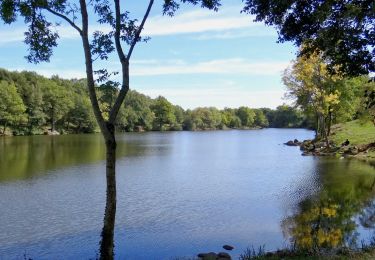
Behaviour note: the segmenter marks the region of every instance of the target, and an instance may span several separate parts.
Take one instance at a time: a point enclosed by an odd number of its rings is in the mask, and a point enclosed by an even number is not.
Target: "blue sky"
[[[254,23],[252,16],[239,13],[242,7],[242,0],[224,0],[219,11],[215,12],[184,4],[173,18],[161,15],[161,1],[156,1],[142,34],[152,36],[148,43],[139,43],[134,50],[130,64],[130,88],[153,97],[163,95],[175,104],[181,105],[185,109],[201,106],[232,107],[246,106],[253,107],[275,107],[287,101],[282,99],[285,89],[281,81],[281,74],[295,56],[296,48],[290,43],[278,44],[276,30],[261,23]],[[32,70],[46,76],[57,75],[64,78],[79,78],[85,76],[83,50],[77,33],[63,22],[59,30],[61,38],[50,62],[36,65],[28,64],[24,57],[27,53],[27,47],[22,41],[25,28],[20,22],[11,27],[0,24],[0,67],[12,70]],[[133,17],[141,19],[147,3],[143,1],[122,1]],[[120,68],[115,56],[106,62],[95,62],[96,69],[102,66],[114,70]],[[93,30],[102,28],[92,20],[89,27]]]

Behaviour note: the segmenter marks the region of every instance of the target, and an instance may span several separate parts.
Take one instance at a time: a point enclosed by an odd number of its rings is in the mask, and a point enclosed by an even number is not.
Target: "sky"
[[[243,5],[241,0],[224,0],[218,12],[202,9],[198,7],[183,3],[174,17],[163,16],[161,11],[162,1],[156,0],[153,8],[143,30],[142,35],[152,37],[149,42],[136,44],[130,62],[130,88],[154,98],[161,95],[173,103],[181,106],[186,109],[207,106],[214,106],[218,108],[246,106],[254,108],[265,107],[275,108],[283,103],[291,103],[283,98],[285,90],[281,80],[282,72],[295,57],[297,48],[290,43],[277,43],[277,33],[275,29],[253,21],[254,17],[240,12]],[[83,49],[78,33],[63,21],[57,29],[60,33],[59,46],[54,50],[54,54],[49,63],[29,64],[24,57],[27,53],[27,47],[23,42],[25,26],[21,21],[11,26],[0,24],[0,67],[10,70],[25,70],[34,71],[47,77],[58,75],[63,78],[85,78]],[[143,0],[131,1],[121,1],[123,8],[130,11],[131,17],[141,19],[147,7],[147,2]],[[110,70],[119,70],[119,62],[113,54],[107,62],[95,61],[95,69],[104,67]],[[90,32],[104,28],[92,19],[90,23]]]

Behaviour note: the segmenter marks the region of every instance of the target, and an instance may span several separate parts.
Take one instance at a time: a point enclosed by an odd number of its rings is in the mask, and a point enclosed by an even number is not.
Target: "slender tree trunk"
[[[332,119],[332,112],[330,111],[331,109],[331,107],[329,107],[328,119],[327,126],[327,136],[330,136],[331,131]]]
[[[116,143],[114,134],[115,130],[113,124],[108,124],[108,129],[112,136],[112,138],[105,140],[106,146],[106,181],[107,185],[106,190],[106,205],[102,233],[101,232],[102,239],[100,245],[100,259],[106,260],[114,258],[114,230],[116,210]]]
[[[30,117],[29,113],[27,116],[27,120],[28,134],[31,135],[32,131],[32,126],[30,118]]]
[[[3,135],[5,135],[7,124],[6,120],[4,123],[3,130]]]
[[[55,130],[55,123],[54,112],[54,108],[52,108],[51,119],[51,132],[53,133]]]
[[[325,121],[325,119],[323,115],[320,116],[321,125],[322,137],[323,137],[326,144],[327,149],[328,148],[330,147],[329,142]]]
[[[319,138],[320,130],[319,117],[316,113],[316,124],[315,135],[315,139],[318,139]]]

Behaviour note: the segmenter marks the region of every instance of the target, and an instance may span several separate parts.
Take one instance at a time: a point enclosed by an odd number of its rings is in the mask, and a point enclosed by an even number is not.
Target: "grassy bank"
[[[344,141],[348,139],[351,146],[361,147],[375,142],[375,127],[371,121],[364,122],[360,120],[355,120],[348,122],[344,123],[335,125],[332,128],[332,133],[331,137],[332,141],[334,141],[337,146],[340,146]],[[373,147],[364,152],[362,152],[354,156],[355,157],[361,159],[369,160],[371,161],[375,161],[375,148]]]
[[[369,143],[375,141],[375,126],[369,121],[363,122],[359,120],[356,120],[344,123],[335,125],[332,128],[332,134],[331,139],[337,144],[343,143],[347,139],[349,139],[350,143],[357,146]]]

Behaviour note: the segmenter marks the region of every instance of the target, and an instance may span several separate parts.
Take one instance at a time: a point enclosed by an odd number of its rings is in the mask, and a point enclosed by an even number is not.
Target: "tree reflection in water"
[[[299,203],[297,208],[296,213],[284,219],[281,224],[283,232],[285,238],[289,240],[293,249],[307,251],[313,253],[325,252],[339,249],[345,247],[354,248],[359,246],[359,235],[357,230],[360,226],[364,228],[370,229],[375,229],[375,192],[373,189],[373,175],[362,176],[354,181],[353,179],[347,180],[333,181],[331,180],[325,183],[319,193],[315,196],[304,200]]]

